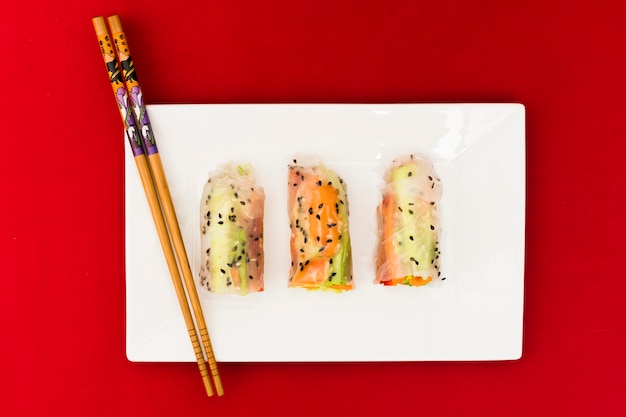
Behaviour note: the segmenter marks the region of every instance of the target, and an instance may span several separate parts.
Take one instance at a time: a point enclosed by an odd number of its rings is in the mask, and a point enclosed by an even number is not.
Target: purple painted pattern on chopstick
[[[122,68],[122,76],[125,82],[127,91],[129,92],[136,120],[139,125],[142,140],[142,144],[147,155],[150,155],[158,152],[155,139],[143,98],[143,94],[138,81],[133,61],[129,51],[124,32],[112,33],[114,42]]]
[[[130,103],[117,60],[113,51],[110,38],[108,34],[98,35],[98,39],[101,51],[109,76],[111,84],[125,128],[123,133],[129,142],[134,157],[145,154],[139,138],[139,130],[133,113],[130,107]]]

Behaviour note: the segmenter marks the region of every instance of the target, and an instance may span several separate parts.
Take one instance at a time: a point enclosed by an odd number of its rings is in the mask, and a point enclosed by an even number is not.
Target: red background
[[[625,146],[626,48],[622,1],[510,1],[481,0],[345,1],[137,1],[89,6],[78,1],[36,1],[5,4],[0,34],[2,148],[0,152],[0,234],[2,277],[0,284],[0,414],[4,416],[249,415],[418,415],[431,416],[626,415],[626,371],[625,274],[621,266],[625,251],[626,225],[623,168]],[[227,396],[206,398],[195,364],[133,364],[125,358],[123,154],[122,128],[91,24],[92,16],[121,14],[147,103],[404,102],[521,102],[527,106],[527,228],[523,359],[514,362],[470,363],[224,364],[219,365]]]

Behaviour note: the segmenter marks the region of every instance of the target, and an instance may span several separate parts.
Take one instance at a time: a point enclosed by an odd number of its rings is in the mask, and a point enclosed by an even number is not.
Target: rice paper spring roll
[[[385,185],[382,191],[382,201],[377,210],[378,224],[378,242],[376,260],[376,272],[375,283],[393,286],[398,285],[419,286],[427,284],[440,275],[440,243],[441,229],[439,211],[439,204],[442,193],[442,187],[440,179],[436,173],[432,164],[427,158],[408,154],[395,160],[385,174]]]
[[[227,165],[212,174],[204,186],[201,202],[201,254],[200,285],[212,292],[220,294],[239,294],[244,295],[264,290],[264,265],[263,232],[264,203],[265,197],[263,188],[255,183],[254,171],[250,165],[239,166]]]
[[[295,158],[288,171],[288,208],[291,236],[290,240],[291,258],[291,267],[289,277],[289,287],[297,287],[312,290],[323,290],[344,291],[353,289],[352,258],[348,219],[349,213],[346,184],[335,172],[320,163],[314,164],[300,163]]]

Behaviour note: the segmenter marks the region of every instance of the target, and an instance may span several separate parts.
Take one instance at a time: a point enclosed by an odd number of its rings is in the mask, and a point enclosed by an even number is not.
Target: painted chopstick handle
[[[134,114],[130,106],[129,98],[123,80],[119,65],[115,55],[113,44],[103,17],[97,17],[92,20],[100,47],[102,56],[108,73],[111,85],[115,98],[124,126],[124,133],[130,144],[131,149],[134,156],[142,155],[144,152],[140,141],[138,128]]]
[[[113,43],[118,55],[122,72],[122,78],[125,83],[127,91],[130,97],[135,118],[140,126],[140,135],[144,149],[147,155],[150,155],[158,152],[157,146],[143,98],[143,93],[139,84],[133,61],[131,56],[123,29],[118,15],[108,17],[109,24],[111,28]]]

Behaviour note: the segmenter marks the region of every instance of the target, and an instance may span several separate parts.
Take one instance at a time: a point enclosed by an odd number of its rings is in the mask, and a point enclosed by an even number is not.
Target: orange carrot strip
[[[291,282],[291,286],[305,287],[309,286],[316,289],[328,276],[328,260],[321,258],[315,258],[310,260],[308,264],[303,266],[301,270],[298,266]]]

